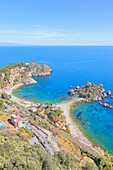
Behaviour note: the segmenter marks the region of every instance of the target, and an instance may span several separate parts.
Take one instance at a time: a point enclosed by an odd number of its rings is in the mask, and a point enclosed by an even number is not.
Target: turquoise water
[[[2,123],[0,123],[0,127],[6,127],[6,125]]]
[[[30,62],[34,61],[40,64],[47,64],[53,69],[53,73],[49,76],[41,77],[35,77],[38,83],[39,84],[25,86],[20,88],[16,93],[17,96],[20,97],[37,102],[43,102],[41,103],[52,102],[59,102],[65,100],[64,96],[68,96],[67,92],[70,86],[84,85],[87,81],[89,82],[93,82],[97,84],[103,83],[105,89],[113,91],[113,47],[93,47],[63,46],[59,47],[59,46],[48,47],[44,46],[39,46],[37,47],[0,47],[0,58],[2,62],[0,62],[0,67],[10,64],[21,62]],[[112,143],[113,139],[113,109],[104,108],[100,105],[97,102],[85,104],[78,106],[77,110],[74,110],[73,113],[75,116],[80,113],[82,118],[79,121],[79,123],[88,136],[91,137],[108,150],[113,154],[113,147]],[[83,119],[86,119],[86,125],[83,125]]]
[[[78,124],[80,125],[82,129],[92,141],[97,143],[101,146],[106,149],[112,154],[113,154],[113,109],[111,112],[111,109],[108,109],[99,104],[97,103],[99,102],[93,102],[91,103],[86,103],[80,104],[82,103],[74,104],[74,107],[76,108],[71,109],[71,113],[75,119],[76,119]]]

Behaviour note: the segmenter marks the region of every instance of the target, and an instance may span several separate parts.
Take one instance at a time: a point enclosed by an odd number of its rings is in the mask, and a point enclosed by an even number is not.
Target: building
[[[32,107],[28,110],[31,111],[33,113],[37,111],[37,108],[36,107]]]
[[[22,127],[22,122],[20,118],[14,114],[12,114],[11,117],[11,122],[14,126],[18,127]]]

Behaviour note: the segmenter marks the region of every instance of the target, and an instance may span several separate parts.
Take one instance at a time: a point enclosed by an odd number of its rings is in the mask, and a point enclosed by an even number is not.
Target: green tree
[[[0,100],[0,108],[4,108],[4,104],[3,100]]]

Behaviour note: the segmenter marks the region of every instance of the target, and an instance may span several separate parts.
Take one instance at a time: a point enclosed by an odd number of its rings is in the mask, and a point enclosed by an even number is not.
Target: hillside
[[[3,88],[8,86],[9,87],[14,85],[21,84],[21,83],[25,84],[38,83],[31,77],[34,76],[41,76],[50,75],[50,73],[51,71],[49,66],[47,65],[41,65],[34,62],[28,63],[22,63],[22,62],[17,64],[11,65],[7,65],[6,67],[2,67],[0,70],[0,87]]]
[[[11,129],[4,128],[0,128],[0,168],[3,169],[23,169],[46,170],[58,169],[56,170],[64,169],[74,169],[74,161],[71,155],[67,154],[66,155],[64,151],[60,151],[59,153],[56,153],[55,157],[52,157],[50,154],[43,150],[39,144],[32,145],[29,139],[32,137],[32,134],[28,132],[27,134],[23,134],[19,132],[15,132],[10,130]]]

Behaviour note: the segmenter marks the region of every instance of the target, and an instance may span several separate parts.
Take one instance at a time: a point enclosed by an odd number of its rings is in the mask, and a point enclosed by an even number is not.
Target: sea
[[[110,90],[113,94],[113,46],[0,46],[0,67],[4,67],[4,66],[21,62],[25,62],[28,63],[33,61],[40,64],[48,64],[53,71],[50,76],[38,77],[33,77],[37,82],[37,84],[31,85],[26,85],[21,87],[13,93],[18,97],[35,102],[45,103],[49,103],[51,102],[56,103],[63,102],[69,100],[67,91],[72,87],[81,86],[89,82],[93,82],[98,85],[102,83],[106,91]],[[110,153],[113,154],[113,109],[106,108],[101,105],[97,102],[93,102],[89,103],[80,103],[74,104],[74,106],[71,110],[71,114],[80,127],[88,137],[90,139],[102,147]],[[112,100],[109,96],[108,99],[113,103],[113,98]]]

